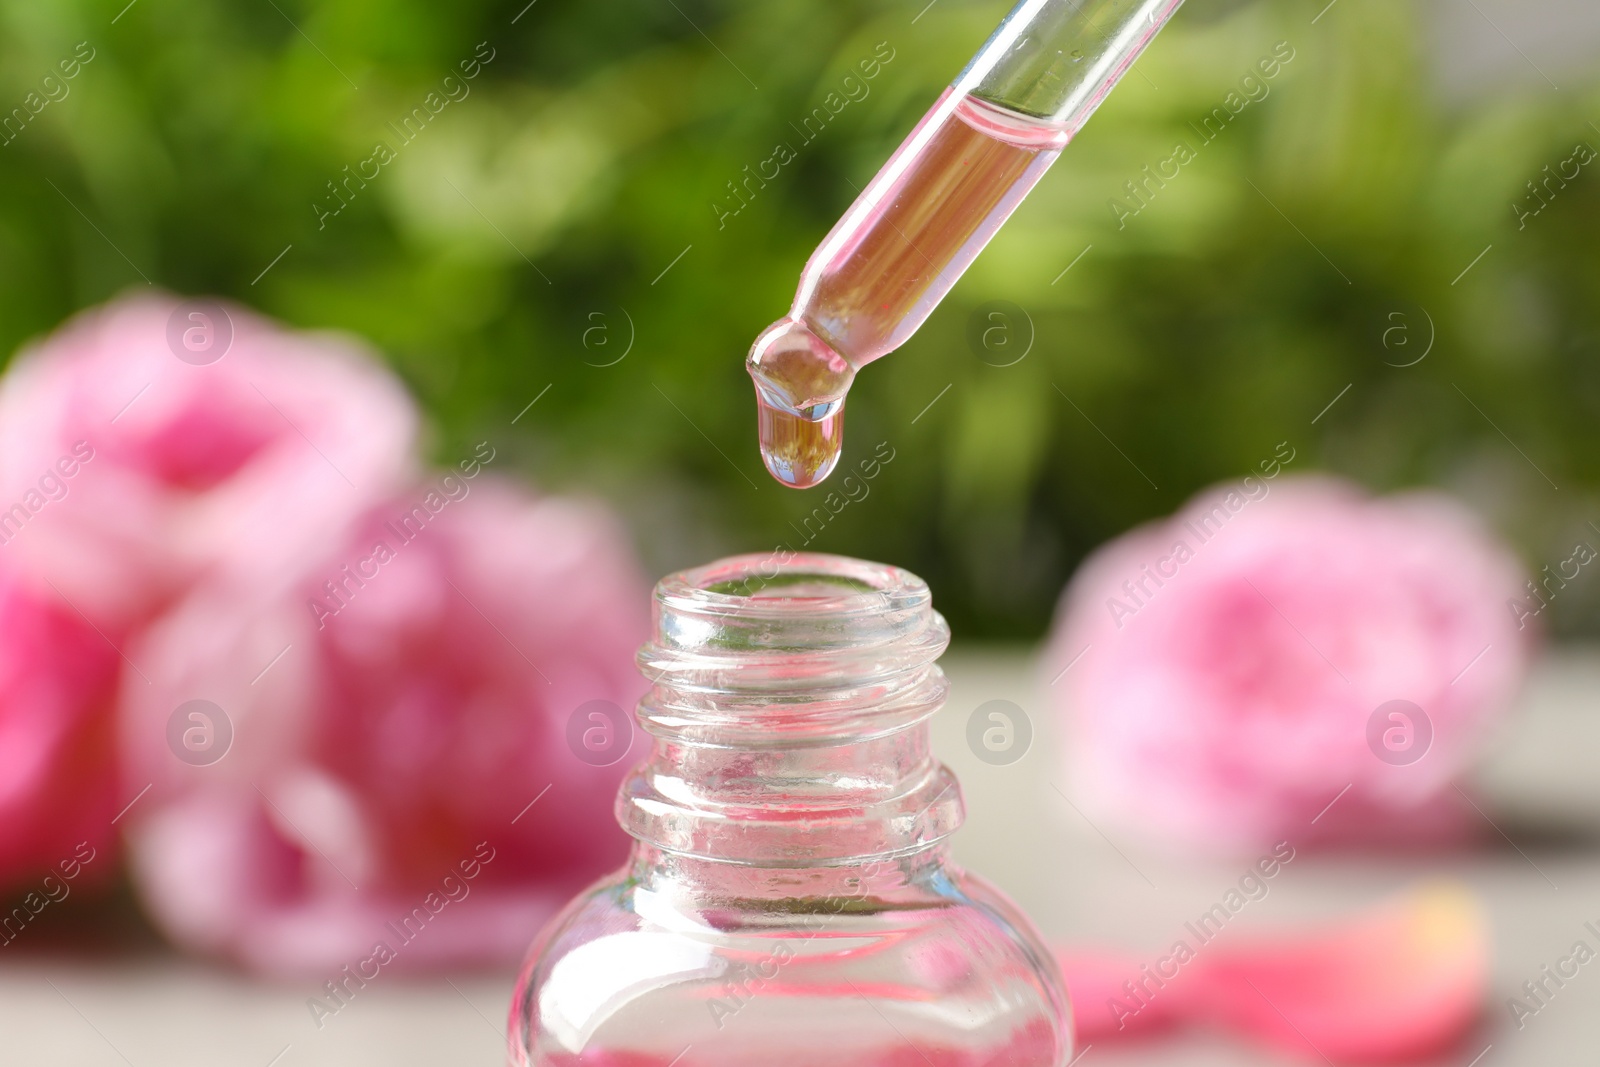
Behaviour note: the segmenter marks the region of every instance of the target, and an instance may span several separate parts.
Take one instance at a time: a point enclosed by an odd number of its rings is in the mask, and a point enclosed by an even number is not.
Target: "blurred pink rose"
[[[237,306],[136,294],[84,312],[13,362],[0,385],[0,542],[36,586],[56,593],[104,628],[119,629],[149,618],[204,573],[232,568],[285,575],[346,529],[354,518],[416,476],[412,451],[416,416],[402,385],[359,345],[348,339],[286,331]]]
[[[1464,806],[1452,788],[1493,717],[1507,706],[1523,675],[1528,648],[1506,603],[1521,593],[1522,573],[1516,562],[1461,506],[1439,493],[1411,493],[1377,500],[1331,477],[1252,479],[1202,492],[1172,519],[1143,527],[1102,548],[1085,563],[1062,600],[1047,666],[1057,699],[1069,716],[1071,761],[1078,792],[1099,816],[1131,829],[1204,849],[1245,849],[1277,841],[1435,839],[1456,833]]]
[[[567,745],[568,716],[585,701],[608,700],[628,712],[643,688],[632,655],[647,635],[649,594],[623,536],[602,509],[560,498],[537,498],[481,472],[475,459],[460,470],[371,509],[291,594],[259,594],[233,580],[207,583],[152,632],[135,654],[154,685],[128,685],[124,738],[130,778],[156,787],[131,817],[134,868],[148,908],[177,942],[230,956],[260,970],[332,976],[346,965],[365,969],[519,958],[539,924],[579,886],[621,860],[627,849],[610,811],[627,759],[600,768],[580,760]],[[165,731],[173,709],[194,698],[214,702],[233,731],[232,747],[219,761],[194,766],[173,757]],[[370,963],[379,941],[396,957]]]
[[[114,747],[113,705],[120,662],[116,649],[66,605],[32,594],[7,573],[0,575],[0,888],[36,890],[35,882],[50,873],[60,877],[62,863],[72,860],[82,842],[96,861],[86,865],[85,881],[102,880],[115,869],[115,816],[128,799],[120,790]],[[6,930],[0,937],[16,937],[16,930]]]

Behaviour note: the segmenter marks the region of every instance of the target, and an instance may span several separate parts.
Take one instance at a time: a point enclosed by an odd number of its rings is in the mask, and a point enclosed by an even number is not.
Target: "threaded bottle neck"
[[[766,867],[828,866],[925,849],[952,833],[964,818],[958,785],[930,752],[928,720],[943,703],[948,685],[935,661],[948,643],[948,630],[921,579],[897,568],[820,554],[736,557],[666,578],[655,589],[655,637],[639,653],[640,666],[653,685],[638,707],[640,722],[653,739],[650,755],[624,783],[616,810],[623,828],[646,845],[682,855]]]

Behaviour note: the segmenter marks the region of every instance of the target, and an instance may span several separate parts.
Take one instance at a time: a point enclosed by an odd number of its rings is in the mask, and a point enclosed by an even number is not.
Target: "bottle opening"
[[[948,642],[948,628],[933,608],[930,590],[920,578],[900,568],[835,555],[783,552],[737,556],[665,577],[655,588],[655,636],[640,652],[640,667],[651,681],[729,692],[804,688],[809,685],[854,684],[924,669],[934,661]]]
[[[658,607],[673,612],[749,615],[764,617],[831,614],[856,615],[881,612],[888,608],[916,609],[931,606],[931,596],[924,581],[901,568],[844,557],[817,553],[795,553],[784,550],[765,555],[753,554],[731,557],[706,566],[670,575],[657,584],[656,597]]]
[[[846,576],[799,572],[795,573],[780,573],[770,578],[758,575],[726,580],[707,587],[708,592],[739,597],[771,599],[816,600],[836,597],[854,592],[875,593],[876,589],[863,580]]]

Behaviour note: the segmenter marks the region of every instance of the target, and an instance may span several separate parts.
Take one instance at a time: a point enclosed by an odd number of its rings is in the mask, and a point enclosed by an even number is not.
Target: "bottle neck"
[[[618,821],[638,840],[663,850],[720,862],[779,867],[843,864],[924,849],[954,832],[964,818],[959,787],[950,772],[932,757],[927,719],[942,704],[946,687],[942,672],[933,666],[894,711],[877,710],[872,718],[902,720],[874,736],[863,731],[806,738],[785,736],[780,727],[767,742],[715,743],[692,738],[699,731],[659,713],[640,712],[655,740],[650,755],[625,782],[618,799]]]
[[[928,721],[944,702],[948,683],[934,661],[949,640],[944,621],[931,609],[925,585],[903,572],[833,557],[802,556],[786,563],[773,578],[751,585],[751,571],[760,557],[743,557],[667,579],[657,591],[657,637],[640,652],[640,665],[655,684],[639,705],[639,720],[653,740],[649,756],[625,781],[617,801],[618,822],[646,849],[691,861],[765,869],[853,867],[927,851],[954,831],[964,819],[960,789],[951,773],[932,757]],[[854,582],[844,594],[821,579]],[[813,585],[770,584],[783,575]]]
[[[948,844],[940,842],[901,854],[863,858],[855,861],[800,867],[791,866],[773,867],[733,863],[687,855],[636,841],[629,862],[628,877],[639,891],[672,905],[686,897],[701,909],[711,900],[735,907],[741,902],[813,900],[827,902],[818,909],[841,914],[869,901],[877,905],[927,897],[927,884],[945,878],[950,872]]]

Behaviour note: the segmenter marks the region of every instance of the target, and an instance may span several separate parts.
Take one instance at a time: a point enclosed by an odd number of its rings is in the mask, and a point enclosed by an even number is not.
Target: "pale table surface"
[[[1521,845],[1427,860],[1300,857],[1244,918],[1259,926],[1332,916],[1377,900],[1416,880],[1446,875],[1473,886],[1488,904],[1495,939],[1495,995],[1484,1030],[1444,1063],[1462,1067],[1488,1048],[1475,1067],[1594,1063],[1600,1030],[1600,974],[1583,973],[1520,1032],[1511,1023],[1505,999],[1583,936],[1583,923],[1600,917],[1600,656],[1567,652],[1547,660],[1497,739],[1480,777],[1490,813]],[[319,1032],[304,1005],[313,988],[262,983],[156,951],[122,955],[50,955],[0,959],[0,1065],[91,1067],[417,1067],[503,1064],[503,1023],[512,977],[476,975],[374,984]],[[964,784],[970,817],[954,848],[959,860],[1008,890],[1053,941],[1121,944],[1141,954],[1167,946],[1184,921],[1210,906],[1242,872],[1239,863],[1184,864],[1103,836],[1057,793],[1059,754],[1031,659],[1025,652],[965,650],[945,659],[953,685],[950,703],[935,721],[936,747]],[[1217,1067],[1283,1063],[1218,1035],[1191,1035],[1133,1046],[1097,1045],[1079,1063],[1084,1067]],[[972,757],[964,740],[966,718],[979,703],[1009,699],[1031,714],[1037,733],[1028,755],[1010,767],[991,767]]]

